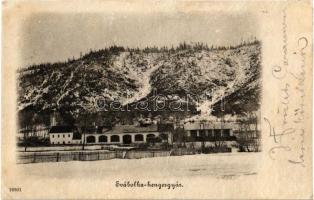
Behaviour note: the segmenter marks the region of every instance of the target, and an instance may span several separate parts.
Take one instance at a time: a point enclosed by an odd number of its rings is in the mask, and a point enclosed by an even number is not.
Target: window
[[[63,138],[65,138],[65,135],[63,133]]]
[[[68,134],[68,137],[70,137],[70,134]]]
[[[223,132],[223,136],[225,137],[229,137],[230,135],[230,129],[224,129]]]
[[[54,142],[51,143],[54,144]]]
[[[88,143],[95,143],[95,137],[93,136],[90,136],[86,137],[87,144]]]
[[[111,142],[120,142],[120,139],[118,135],[112,135],[111,138]]]
[[[155,135],[153,134],[149,134],[145,137],[150,138],[155,138]]]
[[[101,136],[99,136],[99,142],[107,142],[107,136],[103,135]]]
[[[146,142],[149,143],[153,143],[157,142],[156,139],[157,139],[154,134],[148,134],[146,137]]]
[[[144,139],[143,135],[139,134],[138,134],[136,135],[135,136],[135,141],[143,141]]]
[[[132,139],[131,135],[123,135],[122,140],[123,138],[123,143],[126,144],[131,144],[132,143]]]
[[[65,144],[65,141],[63,141],[63,144]]]
[[[54,138],[54,135],[52,135],[52,138]]]
[[[68,144],[70,144],[70,141],[68,141]]]
[[[191,130],[190,134],[191,132],[191,137],[194,138],[198,137],[197,136],[197,130]]]
[[[60,137],[59,133],[58,135],[58,139]]]
[[[200,137],[205,136],[205,130],[203,129],[201,130],[199,130],[199,135],[202,136]]]
[[[214,129],[214,136],[217,137],[221,137],[221,129]]]

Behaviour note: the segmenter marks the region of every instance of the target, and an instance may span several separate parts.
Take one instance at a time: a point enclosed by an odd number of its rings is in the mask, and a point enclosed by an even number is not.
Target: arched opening
[[[111,142],[120,142],[120,139],[118,135],[112,135],[110,139],[111,139]]]
[[[150,138],[155,138],[155,135],[153,134],[149,134],[145,137]]]
[[[146,137],[146,141],[149,143],[155,143],[156,138],[154,134],[148,134]]]
[[[123,144],[131,144],[132,141],[131,136],[132,135],[124,135],[123,138]]]
[[[99,136],[99,142],[103,142],[103,143],[107,142],[107,136],[103,135],[101,136]]]
[[[139,134],[135,135],[135,141],[144,141],[144,138],[142,134]]]
[[[95,137],[93,136],[88,136],[86,139],[87,143],[95,143]]]

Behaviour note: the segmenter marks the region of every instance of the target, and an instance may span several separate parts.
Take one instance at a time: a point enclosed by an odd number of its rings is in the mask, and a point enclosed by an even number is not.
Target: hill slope
[[[219,108],[221,97],[225,98],[227,112],[241,112],[246,109],[256,109],[259,103],[260,81],[260,64],[261,44],[257,41],[251,43],[240,45],[236,47],[212,49],[206,48],[189,48],[158,50],[150,50],[126,49],[118,47],[92,52],[78,59],[62,63],[35,65],[19,71],[18,90],[18,110],[22,112],[26,110],[31,110],[35,112],[49,112],[54,109],[60,110],[65,109],[69,110],[72,115],[85,111],[95,111],[95,98],[101,97],[109,102],[118,101],[123,105],[135,103],[146,97],[152,97],[154,88],[163,98],[180,101],[184,101],[188,94],[192,99],[190,103],[206,113],[210,106],[215,114]],[[204,94],[211,100],[196,100]]]

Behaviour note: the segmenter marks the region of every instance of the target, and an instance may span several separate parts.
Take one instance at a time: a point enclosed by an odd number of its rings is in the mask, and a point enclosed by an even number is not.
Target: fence
[[[196,153],[196,151],[192,149],[183,148],[180,148],[172,150],[170,154],[172,155],[170,156],[177,156],[188,155],[192,155]]]
[[[128,151],[125,157],[125,158],[132,159],[146,158],[155,157],[161,157],[170,156],[170,152],[168,151]]]
[[[76,161],[74,160],[83,161],[107,160],[114,159],[135,159],[144,158],[157,157],[170,156],[170,151],[94,151],[92,152],[50,152],[38,153],[40,152],[24,154],[19,153],[17,161],[18,164],[39,163],[42,162],[55,162]]]

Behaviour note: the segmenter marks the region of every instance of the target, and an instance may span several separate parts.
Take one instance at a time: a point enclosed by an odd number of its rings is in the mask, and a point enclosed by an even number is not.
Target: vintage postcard
[[[253,1],[169,0],[153,1],[135,0],[43,1],[37,0],[11,1],[2,1],[3,18],[2,63],[2,199],[312,199],[312,4],[311,0],[289,1]]]

